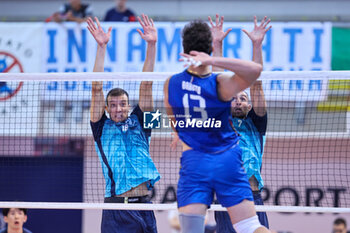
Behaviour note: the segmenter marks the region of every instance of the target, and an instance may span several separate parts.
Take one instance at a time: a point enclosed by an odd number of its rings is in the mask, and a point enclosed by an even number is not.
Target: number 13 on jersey
[[[204,121],[208,119],[208,115],[206,109],[206,104],[205,100],[202,96],[194,94],[190,94],[186,93],[183,97],[182,100],[184,108],[184,112],[185,114],[186,120],[191,118],[192,119],[196,119]],[[190,117],[195,114],[195,113],[200,114],[200,117]],[[190,107],[190,100],[191,102],[191,110]],[[197,104],[192,104],[192,103],[196,103]]]

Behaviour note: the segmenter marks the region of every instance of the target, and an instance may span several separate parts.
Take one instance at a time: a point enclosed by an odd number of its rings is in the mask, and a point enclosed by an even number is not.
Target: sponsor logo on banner
[[[17,58],[13,55],[9,53],[4,51],[0,51],[0,73],[6,73],[11,72],[12,69],[17,69],[21,72],[23,72],[23,68],[18,58]],[[0,101],[4,101],[16,95],[19,91],[23,85],[23,82],[14,83],[14,82],[10,83],[6,82],[1,82],[0,80]]]

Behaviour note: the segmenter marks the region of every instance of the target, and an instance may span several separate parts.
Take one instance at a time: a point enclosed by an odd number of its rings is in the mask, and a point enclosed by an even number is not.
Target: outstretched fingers
[[[145,25],[144,24],[139,16],[137,16],[137,19],[141,26],[144,28]]]
[[[214,27],[214,25],[212,20],[210,16],[208,16],[209,24],[210,22],[211,27]]]
[[[198,60],[195,59],[197,55],[201,54],[197,51],[191,51],[190,54],[182,53],[180,53],[180,56],[184,57],[179,59],[179,61],[185,62],[184,63],[184,65],[185,67],[190,66],[198,67],[198,66],[202,65],[202,62]]]
[[[220,25],[219,24],[219,20],[220,22],[219,17],[219,16],[220,15],[216,14],[216,26]]]
[[[101,27],[100,23],[97,17],[94,17],[97,24],[98,28],[102,28]]]
[[[221,16],[220,25],[221,26],[223,26],[224,18],[224,16]]]
[[[110,37],[112,29],[112,27],[109,27],[108,30],[108,37]]]
[[[254,16],[254,26],[257,26],[257,18],[258,17]]]
[[[228,33],[232,31],[232,28],[229,28],[229,30],[228,28],[224,34],[224,38],[227,38],[225,37],[229,34]]]
[[[87,22],[88,26],[88,28],[92,29],[89,31],[93,31],[96,30],[96,27],[92,19],[89,17],[86,22]]]
[[[263,27],[265,22],[267,18],[267,16],[265,16],[262,20],[259,27]]]
[[[140,29],[136,29],[138,33],[139,33],[142,38],[143,38],[144,34]]]
[[[265,29],[271,21],[271,19],[268,19],[264,26]],[[272,26],[270,25],[265,31],[268,32],[266,31],[270,30]]]

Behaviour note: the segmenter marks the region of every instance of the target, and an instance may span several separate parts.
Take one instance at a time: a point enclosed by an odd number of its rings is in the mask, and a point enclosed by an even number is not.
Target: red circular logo
[[[24,72],[22,66],[17,58],[8,52],[0,51],[0,71],[1,73],[18,72]],[[0,101],[4,101],[16,95],[19,91],[23,85],[23,82],[8,82],[0,81]]]

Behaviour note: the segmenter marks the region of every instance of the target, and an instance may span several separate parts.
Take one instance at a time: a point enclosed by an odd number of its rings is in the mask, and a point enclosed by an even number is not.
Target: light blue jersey
[[[119,195],[147,181],[149,189],[153,188],[154,183],[160,179],[160,175],[157,170],[149,154],[149,145],[150,131],[142,128],[140,122],[143,122],[143,113],[138,105],[126,121],[117,123],[109,119],[104,114],[100,121],[91,124],[95,142],[96,150],[99,156],[106,183],[105,193],[105,197],[109,197]]]
[[[259,189],[263,188],[264,184],[261,174],[262,162],[263,155],[265,142],[265,136],[267,124],[267,113],[262,117],[256,115],[256,114],[253,108],[248,114],[246,118],[242,119],[238,118],[231,118],[234,127],[240,135],[240,140],[239,144],[242,150],[242,155],[243,165],[247,174],[248,178],[254,175],[259,184]]]
[[[228,120],[230,115],[230,101],[221,101],[217,92],[217,74],[210,74],[204,77],[199,77],[186,71],[175,75],[170,78],[168,93],[169,103],[172,107],[173,113],[176,119],[176,129],[181,140],[195,150],[206,153],[220,153],[230,148],[238,142],[238,137],[230,125]]]

